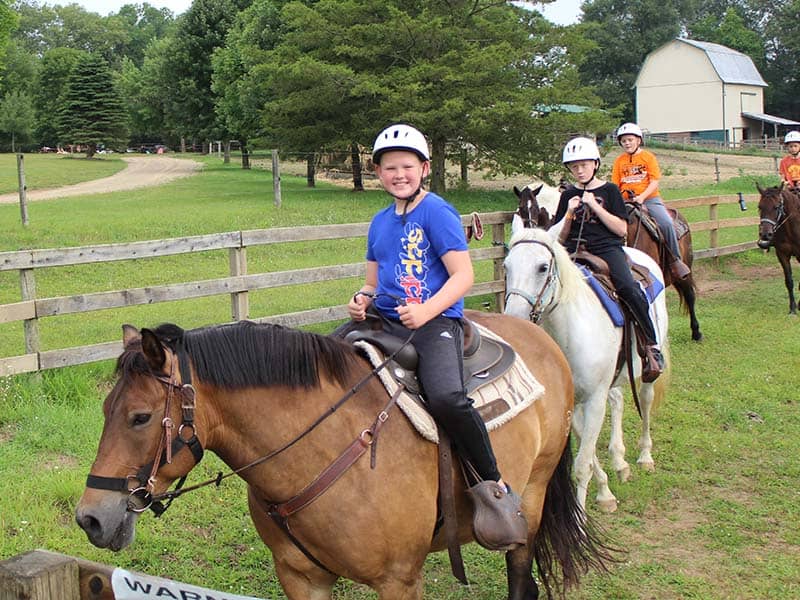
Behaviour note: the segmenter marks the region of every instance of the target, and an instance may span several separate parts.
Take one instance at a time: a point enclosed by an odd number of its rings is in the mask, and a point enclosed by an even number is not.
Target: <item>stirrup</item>
[[[680,279],[684,279],[689,276],[691,272],[690,268],[680,259],[677,259],[670,264],[670,272],[673,278]]]
[[[473,532],[478,543],[485,548],[496,551],[511,551],[523,546],[527,543],[528,531],[527,521],[521,509],[521,498],[509,488],[505,488],[495,481],[482,481],[466,490],[474,505]]]
[[[654,344],[646,348],[641,377],[642,382],[646,383],[650,383],[656,380],[662,373],[665,367],[665,360],[660,350]]]

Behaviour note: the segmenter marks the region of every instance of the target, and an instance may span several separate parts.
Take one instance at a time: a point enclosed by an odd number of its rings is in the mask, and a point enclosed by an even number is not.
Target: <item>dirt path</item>
[[[62,187],[27,191],[26,197],[28,201],[42,200],[81,195],[86,195],[133,189],[163,184],[176,179],[193,175],[202,168],[202,163],[189,159],[160,155],[152,156],[127,156],[122,158],[128,165],[125,169],[111,176]],[[19,203],[19,192],[0,195],[0,203]]]

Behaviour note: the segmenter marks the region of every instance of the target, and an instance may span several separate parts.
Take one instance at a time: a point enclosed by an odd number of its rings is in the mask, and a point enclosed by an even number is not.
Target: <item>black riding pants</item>
[[[593,253],[605,260],[609,267],[611,279],[615,287],[620,300],[627,306],[647,340],[648,345],[656,344],[657,339],[654,327],[649,314],[649,306],[646,296],[634,279],[627,261],[625,253],[621,246],[614,246],[600,251],[593,250]]]
[[[473,405],[473,401],[467,397],[463,379],[463,327],[460,320],[439,316],[415,331],[412,342],[419,355],[418,376],[430,413],[454,443],[460,455],[471,463],[483,480],[500,480],[500,475],[485,425]],[[408,338],[412,331],[396,321],[384,320],[384,329],[403,339]]]

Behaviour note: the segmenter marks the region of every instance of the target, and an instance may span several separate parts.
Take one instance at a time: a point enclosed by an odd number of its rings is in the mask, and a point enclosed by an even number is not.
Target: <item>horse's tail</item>
[[[663,356],[665,361],[665,367],[663,371],[655,381],[653,385],[654,395],[653,401],[651,407],[651,414],[656,411],[664,400],[670,382],[672,370],[672,363],[670,351],[669,339],[665,338],[660,347]]]
[[[567,589],[577,586],[581,577],[592,568],[608,573],[610,563],[621,562],[620,549],[608,545],[602,541],[603,532],[598,529],[579,504],[572,476],[573,454],[569,438],[557,466],[548,484],[539,528],[534,540],[533,553],[540,579],[549,600],[553,597],[553,588],[557,586],[557,594],[562,598]],[[555,561],[560,565],[560,574],[555,571]]]

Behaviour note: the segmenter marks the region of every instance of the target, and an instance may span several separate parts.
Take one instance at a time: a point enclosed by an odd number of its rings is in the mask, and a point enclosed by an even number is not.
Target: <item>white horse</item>
[[[622,429],[623,395],[621,387],[628,376],[626,366],[618,370],[617,363],[623,341],[623,328],[614,325],[602,304],[564,248],[546,230],[521,227],[521,223],[513,224],[509,252],[505,260],[507,294],[505,313],[537,322],[549,333],[562,349],[572,369],[575,392],[575,408],[572,425],[580,444],[575,460],[574,471],[579,501],[585,507],[588,485],[593,473],[598,490],[596,499],[602,511],[611,512],[617,509],[617,500],[608,486],[608,478],[596,455],[596,445],[604,419],[606,397],[611,408],[611,434],[609,447],[612,465],[622,482],[630,477],[630,467],[626,461]],[[662,274],[657,264],[645,254],[632,248],[624,248],[635,263],[645,266],[661,283],[662,290],[655,298],[650,310],[662,352],[667,362],[666,370],[654,383],[642,383],[638,392],[642,421],[637,463],[646,470],[654,470],[650,429],[651,411],[663,397],[667,386],[669,361],[667,332],[668,320]],[[641,373],[641,361],[635,358],[632,362],[637,382]],[[638,357],[633,341],[632,356]]]

